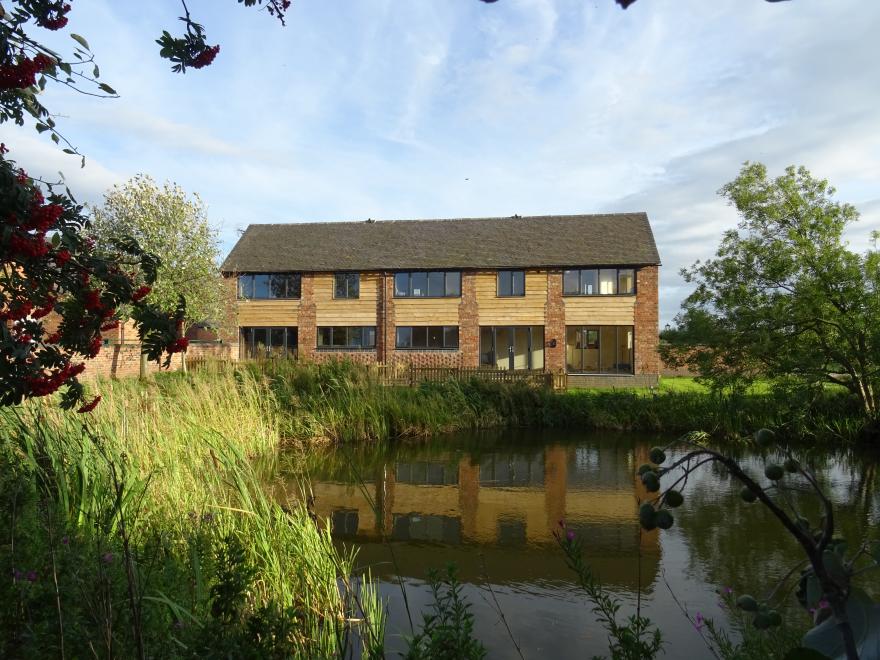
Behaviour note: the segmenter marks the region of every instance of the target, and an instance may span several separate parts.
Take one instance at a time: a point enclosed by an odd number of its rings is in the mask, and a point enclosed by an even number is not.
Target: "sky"
[[[661,326],[672,321],[688,291],[678,270],[713,254],[723,231],[736,225],[737,215],[716,192],[747,160],[764,162],[775,176],[788,165],[802,165],[836,185],[839,199],[855,204],[863,218],[848,235],[852,250],[865,251],[871,229],[880,229],[880,23],[880,3],[857,0],[639,0],[625,12],[611,0],[500,0],[490,5],[476,0],[294,0],[284,28],[264,12],[227,0],[189,0],[190,11],[222,48],[212,67],[174,75],[154,44],[163,29],[179,33],[180,4],[171,0],[75,0],[68,28],[88,38],[104,79],[122,95],[119,99],[101,100],[64,89],[48,89],[43,102],[57,114],[58,127],[87,157],[85,169],[29,126],[0,125],[0,138],[29,173],[50,177],[60,170],[80,202],[100,202],[103,192],[140,172],[200,194],[220,235],[224,257],[248,223],[593,213],[647,211],[661,255]],[[73,49],[70,37],[34,30],[63,53]]]

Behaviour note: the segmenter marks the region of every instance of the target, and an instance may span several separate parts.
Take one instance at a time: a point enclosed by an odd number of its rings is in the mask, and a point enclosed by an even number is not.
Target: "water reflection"
[[[587,559],[604,583],[623,599],[627,615],[640,597],[646,614],[661,626],[670,645],[669,657],[682,657],[673,650],[686,648],[689,658],[710,658],[710,654],[672,598],[669,588],[692,611],[724,621],[715,590],[724,585],[758,593],[787,571],[799,550],[763,508],[742,503],[738,487],[720,470],[704,470],[690,481],[685,505],[677,511],[676,526],[668,532],[640,532],[637,522],[638,501],[646,495],[635,473],[657,439],[626,435],[594,435],[527,432],[448,437],[420,446],[327,450],[296,458],[277,496],[294,498],[304,482],[311,490],[317,515],[330,522],[334,536],[358,547],[358,563],[371,568],[389,602],[389,653],[406,647],[399,635],[410,633],[398,584],[404,582],[415,620],[428,599],[424,582],[428,570],[455,561],[477,619],[476,634],[490,648],[490,657],[510,657],[514,651],[485,588],[489,582],[528,657],[540,653],[561,657],[583,657],[606,652],[605,641],[552,538],[561,518],[585,540]],[[823,456],[814,464],[821,482],[835,502],[840,530],[853,540],[875,532],[879,513],[875,461]],[[741,459],[756,476],[763,471],[761,457],[742,455]],[[798,505],[808,515],[819,514],[812,503],[798,496]],[[876,593],[876,578],[865,586]]]
[[[501,584],[530,578],[569,583],[572,578],[555,547],[554,533],[560,520],[589,540],[590,552],[605,580],[626,591],[638,590],[636,557],[643,555],[642,584],[649,587],[655,576],[660,553],[657,532],[640,533],[636,524],[638,500],[646,495],[639,480],[634,477],[635,468],[647,459],[648,445],[630,438],[595,446],[581,446],[556,442],[536,447],[513,435],[500,445],[496,436],[488,449],[483,436],[454,448],[432,452],[426,447],[379,450],[368,457],[340,453],[313,461],[308,473],[315,511],[321,519],[329,520],[335,537],[358,543],[362,560],[380,562],[382,540],[400,543],[399,558],[406,577],[424,578],[426,566],[442,567],[448,562],[451,547],[462,546],[480,551],[480,557],[472,552],[458,558],[464,579],[478,579],[483,560],[494,581]],[[416,556],[409,558],[409,549],[417,548]],[[633,558],[629,564],[619,561],[623,557]],[[288,489],[296,489],[296,481],[292,479]]]

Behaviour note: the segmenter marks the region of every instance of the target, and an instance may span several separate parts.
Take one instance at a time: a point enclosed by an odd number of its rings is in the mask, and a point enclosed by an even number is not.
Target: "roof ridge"
[[[496,216],[475,216],[451,218],[371,218],[356,220],[328,220],[300,222],[296,221],[265,223],[258,222],[247,224],[248,228],[258,226],[274,227],[295,226],[306,226],[336,224],[351,224],[384,223],[455,222],[500,220],[525,220],[543,218],[565,219],[586,218],[592,217],[643,216],[647,219],[647,211],[632,211],[630,212],[596,213],[564,214],[522,215]]]

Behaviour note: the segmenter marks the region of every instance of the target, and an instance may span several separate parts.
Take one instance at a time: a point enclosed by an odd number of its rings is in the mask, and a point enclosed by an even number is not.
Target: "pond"
[[[642,612],[663,629],[667,657],[712,658],[708,648],[681,609],[726,622],[717,591],[730,586],[737,593],[763,594],[801,558],[796,544],[759,504],[747,504],[738,497],[740,486],[719,469],[702,468],[689,483],[673,529],[641,533],[637,521],[638,500],[646,495],[635,473],[659,438],[625,434],[596,434],[530,431],[448,435],[419,444],[318,450],[281,472],[279,496],[295,497],[304,483],[313,491],[315,513],[331,523],[334,537],[358,548],[358,566],[369,566],[388,605],[387,649],[391,658],[404,649],[411,630],[402,588],[416,627],[430,601],[426,580],[428,571],[454,562],[475,616],[475,633],[494,658],[519,657],[499,611],[526,657],[580,658],[607,653],[606,637],[574,580],[552,535],[561,519],[583,539],[587,559],[604,583],[623,601],[627,615],[641,599]],[[880,499],[874,489],[875,463],[854,456],[825,457],[813,468],[837,507],[838,529],[854,543],[868,533],[875,534],[880,511]],[[764,472],[761,457],[747,454],[739,457],[755,476]],[[818,506],[801,494],[796,503],[813,521],[818,519]],[[876,595],[880,582],[873,576],[866,586]]]

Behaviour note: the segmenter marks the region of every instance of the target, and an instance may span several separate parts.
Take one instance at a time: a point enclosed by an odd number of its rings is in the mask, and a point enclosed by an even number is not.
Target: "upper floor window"
[[[397,326],[396,331],[396,348],[401,349],[457,349],[459,345],[459,328],[455,326]]]
[[[511,270],[509,271],[499,271],[497,277],[497,295],[501,297],[516,296],[525,296],[525,272],[521,270]]]
[[[301,275],[297,273],[251,273],[238,276],[238,297],[242,299],[298,299],[301,295]]]
[[[334,285],[334,298],[339,299],[355,299],[359,298],[359,293],[360,273],[336,273]]]
[[[317,328],[317,347],[323,349],[371,349],[376,347],[376,328],[372,326],[324,326]]]
[[[630,295],[635,293],[635,270],[631,268],[605,268],[601,269],[587,269],[565,270],[563,274],[563,295]]]
[[[394,297],[461,297],[461,273],[457,271],[414,271],[412,272],[399,272],[394,274]]]

